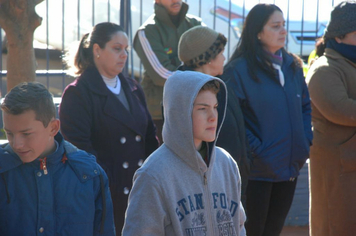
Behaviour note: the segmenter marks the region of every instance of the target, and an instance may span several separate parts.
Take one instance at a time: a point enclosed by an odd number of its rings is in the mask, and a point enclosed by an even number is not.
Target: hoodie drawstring
[[[9,205],[11,201],[10,200],[10,196],[6,180],[5,179],[4,173],[1,174],[1,175],[4,182],[7,196],[7,202]]]

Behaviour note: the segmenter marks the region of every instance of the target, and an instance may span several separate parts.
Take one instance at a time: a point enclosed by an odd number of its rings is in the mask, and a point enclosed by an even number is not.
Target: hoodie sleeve
[[[165,202],[162,196],[162,191],[157,180],[144,171],[139,169],[134,176],[133,187],[129,196],[128,205],[125,222],[122,234],[124,236],[148,236],[165,235],[165,228],[169,223],[165,206]]]
[[[238,227],[237,231],[239,236],[246,236],[246,231],[244,225],[246,220],[246,216],[244,208],[242,203],[240,200],[239,205],[239,218]],[[236,181],[238,184],[237,188],[235,189],[238,189],[238,195],[242,196],[241,195],[241,188],[242,184],[241,177],[240,173],[239,168],[236,162],[232,165],[235,165],[236,167],[236,174],[237,178]]]
[[[240,203],[240,223],[239,228],[240,226],[239,231],[240,232],[239,235],[242,236],[246,236],[246,231],[244,226],[246,219],[246,215],[244,209],[244,208],[241,202]]]

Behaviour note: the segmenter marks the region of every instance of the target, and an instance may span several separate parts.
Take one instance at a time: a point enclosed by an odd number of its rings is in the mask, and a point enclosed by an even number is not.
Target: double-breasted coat
[[[333,236],[338,235],[347,236],[355,235],[356,231],[356,206],[355,202],[356,196],[356,64],[347,59],[332,49],[326,48],[325,54],[314,62],[308,73],[307,78],[309,81],[309,90],[312,103],[312,120],[314,128],[314,139],[310,154],[310,196],[311,200],[310,211],[310,219],[311,235],[316,236]]]
[[[61,124],[61,131],[65,139],[71,142],[79,148],[95,155],[98,162],[106,172],[109,179],[110,187],[114,208],[114,212],[116,231],[119,236],[123,225],[128,196],[132,185],[132,181],[134,173],[142,164],[146,157],[158,147],[158,142],[156,136],[155,128],[150,115],[147,109],[146,103],[142,89],[134,80],[126,78],[121,74],[118,74],[130,108],[129,112],[116,96],[107,87],[98,71],[95,67],[90,67],[83,72],[74,82],[67,86],[63,94],[59,112]]]

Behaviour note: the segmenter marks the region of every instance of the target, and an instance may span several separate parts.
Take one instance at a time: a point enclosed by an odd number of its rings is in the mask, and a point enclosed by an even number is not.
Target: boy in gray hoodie
[[[240,202],[241,194],[240,174],[236,163],[230,155],[224,150],[214,145],[225,115],[227,94],[225,84],[219,79],[199,72],[189,71],[176,71],[165,83],[163,96],[164,116],[163,136],[164,144],[155,151],[135,173],[133,187],[130,193],[124,228],[123,235],[156,235],[185,235],[238,236],[245,235],[244,223],[245,219],[245,213]],[[225,102],[218,105],[224,107],[224,113],[218,116],[217,109],[217,95],[218,91],[224,98]]]

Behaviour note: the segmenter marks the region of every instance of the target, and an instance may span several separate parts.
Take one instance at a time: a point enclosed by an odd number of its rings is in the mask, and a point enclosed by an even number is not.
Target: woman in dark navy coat
[[[141,166],[146,157],[158,147],[155,128],[148,110],[142,89],[134,80],[126,78],[121,74],[127,59],[128,38],[121,27],[112,23],[100,23],[95,26],[90,34],[84,35],[74,59],[74,65],[77,70],[76,73],[80,75],[74,82],[67,86],[63,94],[59,114],[61,122],[61,131],[64,137],[79,148],[96,155],[98,162],[106,172],[109,178],[114,210],[115,223],[117,235],[120,235],[123,225],[128,195],[131,189],[134,172]]]

